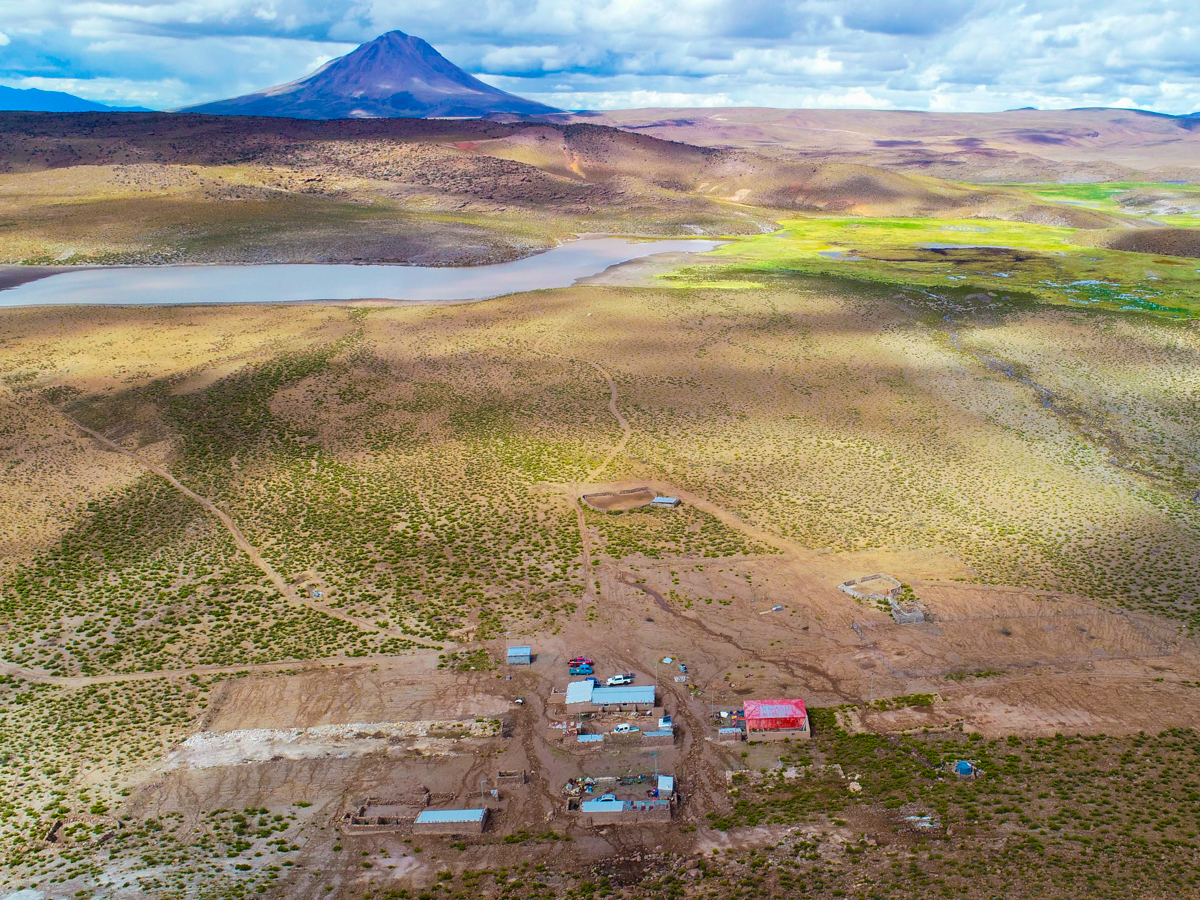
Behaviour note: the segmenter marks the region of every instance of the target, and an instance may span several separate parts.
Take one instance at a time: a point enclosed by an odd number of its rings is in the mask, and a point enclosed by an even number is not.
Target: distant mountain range
[[[58,112],[148,112],[153,111],[143,107],[116,107],[87,100],[64,92],[48,91],[37,89],[17,89],[0,85],[0,110],[13,111]]]
[[[393,30],[330,62],[300,80],[238,97],[185,108],[181,112],[229,115],[273,116],[308,119],[381,118],[481,117],[494,113],[533,115],[559,112],[552,107],[499,90],[477,79],[455,66],[424,40]]]

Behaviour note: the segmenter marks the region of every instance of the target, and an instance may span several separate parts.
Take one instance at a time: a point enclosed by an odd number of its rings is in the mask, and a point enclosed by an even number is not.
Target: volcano
[[[496,89],[458,68],[423,39],[394,30],[358,47],[348,55],[332,60],[305,78],[247,95],[186,108],[180,112],[231,115],[286,117],[301,119],[463,117],[481,117],[495,112],[532,115],[558,112],[555,108]]]

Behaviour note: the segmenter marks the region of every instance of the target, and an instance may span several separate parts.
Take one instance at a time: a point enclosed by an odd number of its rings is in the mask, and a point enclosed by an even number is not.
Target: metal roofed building
[[[582,681],[568,682],[566,694],[566,705],[590,704],[595,686],[594,682],[587,680]]]
[[[606,795],[600,798],[583,801],[580,806],[581,812],[588,813],[623,812],[631,808],[631,802],[623,800],[618,800],[615,796]]]
[[[674,776],[660,775],[657,781],[657,788],[660,794],[669,796],[674,793]]]
[[[641,799],[621,800],[610,794],[606,794],[598,799],[582,801],[579,808],[581,816],[593,826],[619,824],[639,824],[670,821],[673,813],[673,799]]]
[[[569,712],[623,711],[646,711],[654,708],[656,691],[653,685],[633,685],[610,687],[598,687],[591,681],[577,681],[568,683],[565,702]]]
[[[508,648],[506,659],[508,665],[531,665],[532,657],[532,647],[523,645],[521,646],[513,646]]]
[[[736,742],[741,740],[744,736],[743,729],[739,727],[722,727],[718,729],[718,741],[723,742]]]
[[[417,816],[413,825],[413,833],[438,834],[447,834],[452,835],[461,834],[482,833],[486,828],[490,811],[485,807],[475,809],[459,809],[423,810]]]
[[[806,740],[812,737],[805,702],[799,699],[773,699],[771,700],[747,700],[744,704],[746,736],[748,740],[776,740],[793,739]]]
[[[592,702],[597,705],[636,704],[645,704],[652,707],[655,699],[655,689],[653,685],[624,685],[626,686],[600,687],[595,687],[592,693]]]
[[[652,506],[664,508],[678,508],[681,504],[681,500],[678,498],[659,496],[650,501]]]

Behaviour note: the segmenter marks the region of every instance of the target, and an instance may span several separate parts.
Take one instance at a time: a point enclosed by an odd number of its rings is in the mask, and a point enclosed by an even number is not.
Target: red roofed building
[[[791,739],[806,740],[812,737],[805,702],[799,699],[773,699],[771,700],[747,700],[744,704],[746,739],[761,741]]]

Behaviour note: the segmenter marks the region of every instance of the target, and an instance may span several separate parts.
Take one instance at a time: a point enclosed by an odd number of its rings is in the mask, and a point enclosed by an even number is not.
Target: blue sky
[[[797,107],[855,107],[982,111],[1019,107],[1132,106],[1174,113],[1200,112],[1200,20],[1193,0],[1059,2],[995,0],[843,0],[409,0],[405,2],[292,0],[0,0],[0,84],[66,91],[100,101],[166,108],[232,96],[293,79],[387,30],[397,29],[426,38],[453,62],[499,87],[564,108],[751,105]]]

